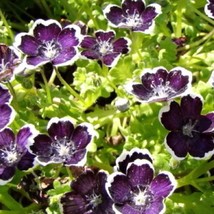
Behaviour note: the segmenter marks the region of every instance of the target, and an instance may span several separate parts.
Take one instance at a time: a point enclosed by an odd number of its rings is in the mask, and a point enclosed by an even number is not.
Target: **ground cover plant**
[[[53,0],[15,1],[1,0],[0,5],[0,180],[0,213],[5,214],[43,213],[52,214],[64,213],[69,214],[172,214],[197,214],[214,212],[214,68],[214,2],[210,0],[107,0]]]

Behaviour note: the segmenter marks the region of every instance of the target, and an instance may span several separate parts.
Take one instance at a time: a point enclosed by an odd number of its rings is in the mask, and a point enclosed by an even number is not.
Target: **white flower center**
[[[19,161],[20,157],[20,155],[17,150],[16,145],[12,143],[9,143],[11,144],[7,147],[2,149],[0,149],[0,155],[2,159],[3,157],[4,163],[5,164],[7,164],[5,165],[10,166]]]
[[[65,136],[64,138],[59,139],[58,140],[56,136],[55,139],[52,144],[53,149],[55,158],[60,160],[64,160],[64,161],[75,153],[76,150],[73,142]]]
[[[4,71],[7,70],[7,69],[9,62],[5,63],[3,58],[0,65],[0,71]]]
[[[192,121],[190,121],[182,127],[182,133],[187,136],[189,137],[193,137],[193,134],[192,133],[197,122],[196,120],[193,124]]]
[[[152,202],[153,198],[152,194],[147,191],[146,192],[146,188],[143,192],[140,188],[139,186],[138,190],[139,189],[137,193],[133,193],[133,201],[136,206],[142,206],[142,209],[146,209],[144,208],[150,206],[151,202]]]
[[[93,192],[93,194],[86,196],[87,200],[90,202],[87,204],[92,206],[92,210],[93,209],[99,205],[101,202],[102,204],[102,200],[101,195],[97,195],[97,194]]]
[[[103,55],[107,54],[108,52],[112,52],[113,51],[113,47],[111,43],[108,42],[110,41],[102,41],[104,42],[100,42],[99,45],[99,52]]]
[[[128,15],[130,16],[126,17],[126,25],[131,28],[134,27],[138,26],[140,22],[140,16],[138,12],[135,11],[137,10],[135,10],[133,15]]]
[[[45,42],[41,45],[40,49],[43,56],[49,59],[53,59],[54,58],[59,54],[60,50],[60,46],[56,41],[52,40],[50,41]]]

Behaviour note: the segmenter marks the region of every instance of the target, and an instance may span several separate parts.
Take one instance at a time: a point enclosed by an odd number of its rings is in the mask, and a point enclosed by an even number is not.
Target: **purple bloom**
[[[107,174],[103,171],[100,171],[96,173],[90,170],[87,170],[87,171],[79,176],[76,181],[72,182],[71,185],[72,191],[67,193],[63,195],[61,199],[62,211],[63,214],[94,214],[92,213],[101,214],[112,214],[114,213],[112,209],[112,201],[108,195],[106,191],[105,186],[107,178]]]
[[[127,168],[125,173],[117,172],[112,173],[107,179],[106,188],[108,193],[111,197],[114,203],[113,206],[113,210],[118,214],[123,214],[127,213],[132,214],[156,214],[163,213],[165,209],[164,199],[172,194],[176,186],[176,182],[174,176],[169,172],[164,171],[159,173],[155,178],[154,175],[154,170],[153,166],[150,161],[137,159],[133,162],[128,164]]]
[[[0,81],[7,81],[12,80],[13,76],[14,78],[14,73],[19,71],[20,69],[20,65],[19,67],[20,61],[20,60],[18,52],[12,47],[10,47],[4,44],[0,44]]]
[[[116,171],[117,171],[121,172],[125,174],[126,173],[127,167],[129,163],[133,162],[138,159],[144,159],[150,161],[152,164],[153,160],[152,157],[149,151],[146,149],[133,148],[132,150],[128,151],[124,150],[116,160],[115,172]]]
[[[213,144],[214,134],[213,130],[214,128],[214,113],[210,113],[206,115],[201,115],[202,107],[202,99],[198,96],[192,95],[188,95],[181,98],[180,106],[177,102],[173,101],[167,106],[162,108],[159,115],[160,120],[163,126],[171,132],[166,136],[165,143],[166,147],[173,156],[177,159],[184,159],[188,154],[197,159],[205,158],[210,156],[210,155],[214,154],[214,142]]]
[[[99,60],[104,64],[109,67],[111,67],[115,66],[118,61],[121,54],[125,54],[129,52],[129,46],[131,42],[128,38],[120,38],[116,40],[114,40],[115,36],[115,32],[113,31],[102,31],[100,30],[95,32],[95,37],[87,36],[86,35],[80,45],[84,49],[81,54],[85,57],[89,59],[95,59]]]
[[[214,19],[214,0],[207,0],[207,3],[204,8],[205,14],[209,17],[213,19]]]
[[[66,165],[82,166],[85,164],[86,160],[87,151],[87,147],[92,140],[94,135],[94,131],[91,125],[87,123],[78,124],[75,128],[73,124],[68,118],[52,118],[49,122],[47,126],[48,135],[44,134],[40,134],[34,138],[34,142],[29,146],[30,151],[36,155],[36,160],[42,165],[46,165],[52,163],[63,163]]]
[[[62,29],[61,24],[54,20],[48,20],[46,21],[39,19],[33,25],[29,33],[21,33],[16,36],[14,45],[23,52],[26,56],[26,67],[30,68],[34,68],[45,64],[49,62],[56,66],[62,66],[66,65],[71,64],[78,59],[78,52],[77,47],[79,44],[81,39],[80,28],[76,25],[69,25]]]
[[[27,125],[29,126],[25,126],[20,129],[16,136],[15,135],[11,129],[7,128],[0,132],[0,185],[3,185],[8,182],[12,179],[15,173],[16,167],[20,170],[26,170],[34,166],[34,158],[35,156],[29,153],[26,146],[32,139],[36,133],[36,132],[35,128],[31,125]]]
[[[15,116],[15,112],[13,108],[9,105],[11,98],[11,96],[8,90],[2,85],[0,85],[0,132],[3,129],[12,122]]]
[[[130,83],[125,86],[127,91],[137,97],[139,101],[144,102],[148,102],[167,101],[179,96],[183,95],[188,93],[190,88],[191,88],[192,77],[192,73],[189,71],[181,67],[176,67],[168,72],[164,67],[157,67],[151,70],[149,69],[145,69],[141,77],[141,83],[133,82],[135,83]]]
[[[120,7],[116,5],[108,5],[104,10],[104,14],[108,20],[110,24],[114,27],[125,28],[131,29],[132,31],[136,31],[145,33],[149,33],[153,30],[155,17],[156,18],[160,13],[161,15],[161,8],[159,4],[154,3],[147,6],[146,5],[144,0],[123,0],[122,3],[122,7]]]

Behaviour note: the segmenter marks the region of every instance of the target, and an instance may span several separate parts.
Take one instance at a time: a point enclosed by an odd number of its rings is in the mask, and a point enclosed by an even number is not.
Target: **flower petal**
[[[1,130],[11,123],[13,120],[15,116],[15,110],[14,112],[13,108],[6,104],[2,105],[0,107],[0,130]]]
[[[130,195],[131,187],[127,177],[123,173],[115,172],[108,176],[106,186],[106,190],[109,195],[113,200],[116,203],[123,203],[129,199]]]
[[[119,204],[114,204],[113,209],[115,212],[115,214],[142,214],[142,211],[142,210],[135,209],[134,206],[129,205],[131,204],[125,203],[121,205]],[[144,211],[143,213],[144,214]]]
[[[204,132],[210,132],[214,130],[214,112],[211,112],[205,115],[205,117],[206,117],[212,122],[209,128],[210,129],[208,129]]]
[[[115,5],[111,5],[113,4],[109,5],[103,10],[105,11],[103,11],[105,16],[113,27],[117,27],[121,25],[125,20],[123,16],[123,12],[121,8],[119,6]]]
[[[81,123],[83,124],[79,124],[75,129],[73,133],[72,138],[71,138],[74,143],[76,149],[85,149],[90,142],[91,142],[93,137],[94,137],[95,133],[91,124],[85,123]]]
[[[79,194],[77,193],[72,192],[68,192],[63,195],[60,200],[62,207],[62,213],[65,214],[75,214],[86,213],[87,209],[87,202],[85,198]]]
[[[141,14],[145,9],[145,1],[143,0],[124,0],[122,3],[122,10],[127,13],[128,16],[132,16],[136,14],[136,13]]]
[[[96,176],[94,172],[90,170],[87,170],[82,174],[74,181],[71,184],[72,189],[80,194],[84,196],[84,195],[88,194],[92,194],[95,189],[96,189],[97,183]]]
[[[131,43],[131,42],[132,41],[127,38],[121,38],[117,39],[117,40],[113,42],[113,51],[116,52],[124,54],[128,53],[130,51],[130,47],[129,47]]]
[[[209,157],[214,154],[214,143],[213,141],[214,137],[214,133],[205,133],[207,134],[202,134],[197,137],[192,138],[191,141],[189,139],[189,154],[193,157],[197,159],[203,159]]]
[[[20,170],[28,170],[28,169],[33,167],[34,165],[34,163],[35,155],[32,154],[27,151],[21,158],[21,159],[17,165],[17,168]]]
[[[13,176],[15,175],[15,171],[16,171],[15,167],[11,166],[13,167],[7,167],[2,170],[0,170],[1,171],[0,176],[0,185],[4,185],[12,180]]]
[[[43,42],[44,41],[49,41],[56,40],[61,30],[61,26],[60,25],[57,21],[53,20],[45,20],[47,21],[40,19],[36,20],[32,27],[32,30],[35,37],[38,40]]]
[[[96,38],[95,38],[91,36],[85,36],[82,41],[80,45],[82,48],[89,49],[93,49],[98,45],[97,42]]]
[[[18,34],[15,38],[15,41],[14,46],[15,46],[19,49],[25,54],[32,56],[36,56],[38,53],[38,48],[40,44],[40,43],[37,39],[30,35],[26,33],[22,33]]]
[[[213,19],[214,19],[214,4],[212,0],[208,0],[208,3],[205,5],[204,10],[205,14],[209,17]]]
[[[162,172],[158,174],[152,181],[149,188],[153,194],[155,198],[159,198],[162,199],[167,197],[172,194],[176,187],[176,181],[173,175],[169,172]]]
[[[183,125],[182,118],[182,113],[179,104],[174,101],[172,101],[169,105],[162,108],[159,112],[159,119],[162,124],[166,129],[171,130],[177,130],[182,128],[182,123]]]
[[[65,137],[69,140],[74,130],[74,127],[72,121],[66,118],[52,118],[48,123],[47,127],[48,133],[51,138],[55,140],[57,139],[61,139]]]
[[[164,214],[165,212],[165,205],[162,198],[158,198],[160,199],[157,199],[151,202],[150,206],[146,209],[148,210],[145,210],[144,214]]]
[[[83,50],[81,53],[82,56],[89,59],[99,59],[100,58],[100,54],[96,51],[90,50]]]
[[[161,9],[160,5],[159,5],[155,3],[148,5],[145,10],[141,13],[141,20],[140,24],[135,27],[133,27],[133,31],[137,31],[147,33],[145,34],[150,34],[153,30],[155,22],[154,21],[155,18],[161,13]]]
[[[37,56],[27,56],[26,59],[26,67],[30,69],[30,68],[32,69],[45,64],[49,62],[50,61],[45,58],[39,55]]]
[[[58,56],[54,58],[52,63],[54,64],[52,65],[59,66],[63,66],[73,64],[79,57],[78,51],[76,47],[72,47],[64,49],[58,54]]]
[[[36,158],[40,164],[46,165],[47,164],[51,161],[51,157],[53,152],[52,153],[52,149],[51,145],[52,141],[50,137],[46,135],[42,134],[40,134],[34,138],[34,141],[31,146],[30,144],[29,147],[30,151],[37,156]]]
[[[2,85],[0,85],[0,105],[2,105],[6,103],[10,102],[11,96],[11,95],[6,87]]]
[[[199,119],[197,118],[201,116],[200,115],[202,108],[202,98],[197,95],[189,94],[189,95],[182,97],[180,105],[182,112],[184,118],[193,119]]]
[[[64,48],[69,49],[71,47],[79,45],[80,39],[81,39],[80,28],[76,25],[69,25],[61,31],[58,37],[58,39],[57,39],[60,44],[63,50]]]
[[[127,176],[132,187],[142,186],[146,186],[150,184],[153,178],[154,174],[154,170],[153,166],[150,161],[144,160],[142,160],[138,159],[133,162],[128,164],[127,171]]]
[[[10,148],[12,144],[13,145],[15,141],[15,136],[12,130],[8,128],[5,128],[4,130],[0,132],[0,148],[8,148],[6,147]]]
[[[144,159],[150,161],[152,164],[152,158],[150,152],[146,149],[133,148],[132,150],[128,151],[124,150],[121,154],[116,160],[116,165],[115,170],[120,171],[125,174],[126,172],[127,167],[129,163],[133,162],[138,159]]]
[[[121,54],[119,53],[108,53],[110,54],[105,54],[107,55],[103,56],[102,62],[108,67],[114,67],[117,63]]]
[[[181,160],[185,158],[187,156],[188,152],[188,148],[187,141],[188,137],[184,136],[181,132],[170,132],[167,136],[165,141],[165,145],[167,149],[172,155],[175,159]]]
[[[65,161],[65,165],[68,166],[84,166],[86,162],[87,154],[87,150],[85,149],[79,149],[81,150],[77,150]]]
[[[115,36],[115,32],[113,31],[104,31],[100,30],[95,32],[95,37],[96,37],[98,42],[106,42],[110,43],[114,38]]]

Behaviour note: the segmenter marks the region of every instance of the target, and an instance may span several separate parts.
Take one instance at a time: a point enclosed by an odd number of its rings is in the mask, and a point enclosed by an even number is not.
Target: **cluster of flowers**
[[[162,213],[165,209],[163,201],[175,190],[176,183],[172,174],[168,172],[161,172],[155,176],[151,154],[146,150],[135,149],[128,152],[123,152],[116,161],[115,172],[110,175],[103,171],[96,172],[88,169],[71,184],[72,191],[65,194],[61,199],[62,208],[64,213]],[[214,112],[201,116],[202,106],[202,98],[198,95],[191,93],[192,73],[181,67],[177,67],[169,71],[163,67],[159,67],[152,69],[145,69],[142,74],[140,83],[134,82],[128,83],[124,88],[142,102],[152,102],[169,101],[169,104],[161,109],[159,115],[160,121],[166,129],[170,131],[165,140],[166,147],[173,156],[178,159],[185,159],[188,154],[197,159],[205,158],[214,154]],[[118,61],[120,56],[129,52],[131,41],[127,38],[116,39],[114,30],[106,31],[99,30],[95,32],[95,37],[84,35],[78,25],[72,24],[67,24],[63,26],[55,20],[36,20],[28,33],[21,33],[16,36],[14,46],[18,50],[25,55],[23,60],[14,49],[3,44],[0,45],[0,76],[2,81],[12,80],[13,73],[25,69],[34,69],[49,62],[55,67],[73,64],[80,56],[97,60],[107,67],[114,67]],[[96,133],[91,124],[83,123],[75,126],[73,121],[68,118],[52,118],[47,125],[47,134],[40,134],[33,125],[27,125],[21,128],[16,135],[8,126],[14,120],[14,111],[10,104],[11,96],[7,89],[1,85],[0,90],[0,184],[5,184],[13,178],[16,168],[26,170],[37,164],[44,166],[51,163],[61,163],[67,166],[85,166],[87,154],[87,147],[93,139]],[[149,34],[154,26],[154,19],[162,12],[159,4],[151,4],[146,6],[144,0],[124,0],[121,7],[114,5],[110,5],[105,8],[104,13],[111,26],[128,29]],[[182,96],[180,104],[172,99]],[[206,7],[206,11],[210,11],[211,0]],[[83,49],[79,55],[79,47]]]
[[[63,213],[67,214],[70,213],[76,214],[81,213],[106,213],[110,214],[117,213],[140,213],[138,214],[147,213],[163,213],[165,209],[164,200],[166,197],[170,196],[176,187],[176,181],[173,175],[169,172],[163,171],[155,176],[152,157],[148,150],[135,148],[130,151],[125,151],[117,158],[113,173],[109,175],[104,171],[95,172],[91,170],[87,170],[84,174],[82,174],[73,182],[71,184],[72,191],[67,193],[61,198],[61,202]]]

